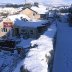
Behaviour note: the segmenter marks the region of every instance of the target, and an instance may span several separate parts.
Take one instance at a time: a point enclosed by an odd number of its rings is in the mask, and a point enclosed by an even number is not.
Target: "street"
[[[57,34],[56,47],[54,59],[53,70],[53,72],[72,72],[72,27],[70,27],[69,28],[68,23],[61,23],[57,22]]]

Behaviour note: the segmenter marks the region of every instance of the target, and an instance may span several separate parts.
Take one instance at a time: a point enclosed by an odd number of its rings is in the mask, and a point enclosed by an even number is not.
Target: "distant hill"
[[[9,3],[5,4],[7,3],[2,3],[1,2],[0,7],[12,7],[16,8],[24,6],[24,4],[13,4]]]

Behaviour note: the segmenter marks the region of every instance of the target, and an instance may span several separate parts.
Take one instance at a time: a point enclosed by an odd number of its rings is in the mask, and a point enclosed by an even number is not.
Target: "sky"
[[[72,2],[72,0],[25,0],[28,2],[41,2],[39,3],[43,2],[41,3],[53,4],[71,4]],[[18,3],[16,4],[24,3],[26,1],[24,0],[0,0],[0,3]]]

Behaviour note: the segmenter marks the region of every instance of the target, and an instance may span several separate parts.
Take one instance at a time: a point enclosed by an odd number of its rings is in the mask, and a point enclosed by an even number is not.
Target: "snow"
[[[48,10],[46,10],[46,6],[42,5],[37,6],[39,7],[33,6],[30,8],[35,11],[39,14],[44,14],[48,12]]]
[[[13,15],[6,17],[8,18],[13,22],[15,26],[25,27],[23,26],[30,27],[35,27],[35,28],[39,26],[42,26],[42,24],[48,23],[48,20],[32,20],[27,16],[23,14],[16,14],[18,15]],[[27,19],[29,21],[25,21],[21,19],[21,17]]]
[[[45,24],[49,22],[46,20],[47,21],[42,20],[32,21],[27,21],[19,20],[17,19],[14,23],[15,26],[26,27],[32,27],[37,28],[35,27],[44,26],[41,24]]]
[[[56,46],[55,55],[54,59],[53,72],[72,72],[72,48],[71,50],[72,44],[72,28],[68,26],[67,20],[66,22],[67,16],[65,14],[61,14],[62,16],[61,15],[62,22],[55,21],[50,27],[51,28],[48,28],[46,32],[37,39],[36,40],[28,39],[27,40],[21,39],[21,42],[16,46],[19,46],[25,48],[29,47],[31,45],[32,48],[30,48],[28,53],[26,55],[25,59],[21,60],[20,59],[18,55],[19,54],[13,54],[9,52],[3,52],[5,51],[0,52],[0,72],[20,72],[20,67],[23,65],[25,69],[27,69],[31,72],[49,72],[48,69],[48,63],[49,59],[51,56],[50,52],[53,50],[53,39],[56,33],[57,30],[57,34]],[[31,21],[31,19],[25,15],[19,14],[15,15],[9,16],[7,17],[9,18],[16,24],[14,25],[23,26],[35,27],[40,26],[48,21],[39,20],[37,21],[35,20]],[[38,6],[40,7],[37,7],[33,6],[32,9],[36,11],[40,14],[44,14],[46,11],[46,7],[45,7],[41,5]],[[25,18],[29,21],[25,22],[23,20],[22,22],[21,17]],[[37,45],[35,48],[34,45]],[[57,25],[57,29],[56,28]],[[17,64],[17,68],[16,66]]]
[[[37,47],[33,48],[30,49],[25,59],[23,60],[19,63],[14,71],[15,72],[19,72],[20,71],[20,67],[23,65],[25,65],[23,66],[31,72],[48,72],[48,67],[47,60],[46,56],[47,56],[51,57],[50,52],[52,49],[53,51],[53,41],[52,41],[54,36],[56,32],[56,25],[54,24],[52,24],[50,28],[42,35],[41,35],[39,39],[35,40],[32,40],[31,42],[31,46],[34,46],[35,44],[38,45]],[[48,60],[49,60],[49,59],[48,58]]]
[[[17,54],[13,54],[9,52],[5,51],[1,51],[0,54],[0,72],[11,72],[9,71],[13,72],[11,71],[14,70],[16,63],[16,62],[20,61],[19,56]],[[16,59],[17,59],[17,60],[16,61]]]
[[[61,17],[60,15],[61,19],[61,21],[67,23],[68,15],[68,13],[61,13]]]
[[[20,11],[20,9],[11,7],[3,7],[5,8],[0,8],[0,12],[6,13],[13,14],[19,11]]]
[[[11,15],[6,18],[12,19],[10,20],[14,22],[17,18],[18,19],[21,20],[21,16],[23,18],[27,18],[25,19],[29,20],[31,19],[27,16],[23,14],[19,14],[15,15]]]
[[[61,23],[63,22],[57,22],[57,30],[58,28],[57,33],[57,38],[56,47],[54,60],[53,71],[54,72],[72,72],[72,28],[71,26],[70,28],[68,23],[63,23],[65,22]]]
[[[54,13],[50,12],[49,13],[49,17],[53,17],[54,15]]]
[[[21,38],[21,42],[15,46],[19,47],[26,48],[30,47],[30,43],[32,40],[33,39],[28,39],[24,40],[26,39]]]

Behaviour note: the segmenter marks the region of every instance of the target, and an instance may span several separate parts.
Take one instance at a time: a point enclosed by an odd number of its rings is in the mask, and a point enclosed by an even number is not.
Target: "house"
[[[47,29],[48,25],[48,21],[46,20],[47,21],[43,20],[32,20],[34,21],[30,20],[30,18],[28,16],[20,14],[15,15],[9,16],[7,18],[0,23],[0,37],[5,38],[15,38],[13,37],[19,38],[23,37],[24,39],[29,38],[36,38],[40,36],[38,35],[40,35]]]
[[[0,22],[0,37],[5,38],[9,37],[13,37],[13,33],[14,23],[15,19],[25,20],[24,19],[26,20],[27,18],[29,21],[30,18],[25,15],[19,14],[16,15],[12,15],[7,17],[8,18],[2,19],[4,20]]]
[[[51,23],[52,22],[56,20],[57,18],[60,22],[60,12],[57,10],[49,10],[49,12],[48,21],[49,19]]]
[[[41,5],[36,6],[32,6],[31,9],[36,12],[40,15],[40,19],[47,19],[48,15],[48,8],[46,6],[39,4]]]
[[[38,20],[39,18],[40,20],[40,14],[39,14],[35,11],[30,8],[26,8],[20,12],[20,14],[24,14],[28,16],[29,18]]]
[[[25,39],[30,38],[37,38],[47,29],[48,21],[38,20],[40,21],[25,21],[27,22],[23,21],[17,19],[15,22],[14,27],[14,36],[19,37],[19,38],[22,37]]]
[[[13,23],[9,18],[5,18],[4,20],[0,22],[0,37],[4,38],[8,38],[6,37],[11,34],[10,33],[9,31],[13,28]]]
[[[37,5],[39,6],[33,6],[30,8],[28,8],[28,7],[21,11],[20,10],[20,14],[24,14],[31,18],[32,19],[37,19],[35,20],[43,19],[47,19],[48,15],[48,11],[47,7],[42,5]]]

